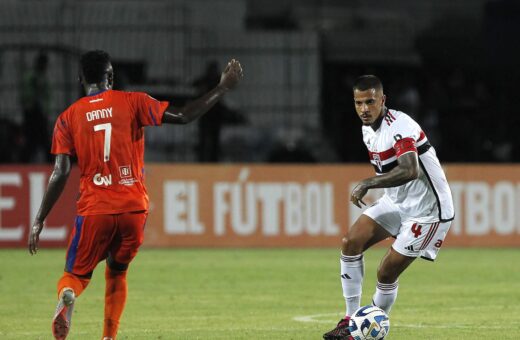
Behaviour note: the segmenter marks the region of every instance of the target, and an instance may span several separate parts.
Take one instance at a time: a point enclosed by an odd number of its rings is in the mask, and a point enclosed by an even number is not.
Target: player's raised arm
[[[197,119],[204,114],[219,101],[226,92],[236,87],[243,76],[243,71],[239,61],[232,58],[222,73],[219,84],[214,88],[202,96],[180,108],[175,108],[165,112],[162,119],[162,123],[177,124],[186,124]]]
[[[57,154],[55,161],[54,169],[49,180],[49,183],[43,198],[38,212],[29,233],[28,242],[29,251],[32,255],[36,254],[38,248],[39,236],[43,228],[44,221],[50,211],[60,196],[64,188],[70,173],[71,166],[69,154]]]

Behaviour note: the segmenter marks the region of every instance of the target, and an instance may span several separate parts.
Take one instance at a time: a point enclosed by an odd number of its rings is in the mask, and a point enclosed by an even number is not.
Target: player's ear
[[[107,84],[109,88],[112,88],[114,83],[114,74],[113,72],[109,72],[107,75]]]
[[[384,93],[382,96],[382,105],[384,105],[386,101],[386,96]]]

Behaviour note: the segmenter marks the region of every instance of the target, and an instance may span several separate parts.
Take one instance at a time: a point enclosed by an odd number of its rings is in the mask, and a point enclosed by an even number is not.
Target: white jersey
[[[437,157],[434,149],[428,141],[420,126],[409,116],[402,112],[388,109],[379,128],[375,131],[369,126],[362,126],[363,140],[368,149],[371,163],[374,167],[377,174],[385,174],[397,166],[397,158],[406,152],[417,152],[420,166],[419,177],[401,186],[385,188],[385,194],[399,209],[404,218],[424,223],[441,221],[442,222],[454,220],[454,207],[451,192],[443,170]]]

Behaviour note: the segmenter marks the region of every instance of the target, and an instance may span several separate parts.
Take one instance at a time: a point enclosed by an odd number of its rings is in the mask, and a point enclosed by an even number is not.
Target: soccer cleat
[[[334,329],[324,334],[323,337],[326,340],[353,340],[352,336],[350,335],[349,326],[349,322],[350,318],[351,317],[347,316],[346,317],[340,320],[337,325]]]
[[[75,297],[74,291],[71,289],[64,289],[59,299],[53,319],[52,328],[53,335],[56,340],[62,340],[66,339],[70,329],[71,323],[71,319],[74,305]]]

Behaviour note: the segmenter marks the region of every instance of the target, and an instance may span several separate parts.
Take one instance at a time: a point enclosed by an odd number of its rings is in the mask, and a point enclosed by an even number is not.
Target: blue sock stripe
[[[78,216],[80,215],[76,216],[75,225],[75,234],[73,239],[69,247],[67,254],[65,271],[67,272],[71,272],[73,268],[76,259],[77,251],[81,234],[82,227],[84,219],[84,216]]]

